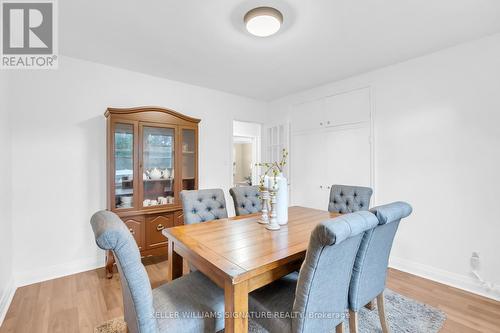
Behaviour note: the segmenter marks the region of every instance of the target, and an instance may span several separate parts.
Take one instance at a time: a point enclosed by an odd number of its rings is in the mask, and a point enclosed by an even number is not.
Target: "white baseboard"
[[[31,284],[45,281],[57,278],[82,272],[103,267],[104,263],[103,258],[98,259],[94,258],[79,260],[63,264],[59,264],[42,268],[40,269],[18,272],[15,273],[15,282],[17,287],[20,287]]]
[[[402,271],[428,279],[476,294],[499,301],[500,301],[500,293],[492,290],[485,289],[476,279],[471,276],[457,274],[437,268],[423,264],[414,262],[406,259],[391,257],[389,265],[392,268]]]
[[[14,278],[12,277],[7,285],[7,286],[4,292],[0,297],[0,326],[2,325],[9,308],[15,293],[16,289]]]

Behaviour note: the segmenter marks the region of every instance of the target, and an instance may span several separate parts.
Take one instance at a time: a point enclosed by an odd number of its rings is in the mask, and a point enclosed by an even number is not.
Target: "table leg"
[[[167,281],[171,281],[182,276],[183,270],[183,260],[181,256],[177,253],[174,250],[174,242],[170,240],[169,239],[168,246],[168,264]]]
[[[248,284],[246,281],[238,284],[233,284],[231,280],[226,280],[224,289],[225,297],[225,310],[226,314],[225,323],[225,333],[248,333]]]

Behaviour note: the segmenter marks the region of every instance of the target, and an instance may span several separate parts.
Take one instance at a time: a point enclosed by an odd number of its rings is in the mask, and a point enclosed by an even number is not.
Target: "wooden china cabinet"
[[[172,110],[155,107],[139,107],[135,108],[108,108],[105,114],[107,121],[107,208],[117,214],[127,226],[135,239],[143,257],[166,255],[168,242],[161,232],[165,228],[183,224],[183,215],[179,194],[180,190],[192,190],[198,188],[198,124],[200,120],[180,114]],[[110,250],[106,255],[106,268],[108,277],[112,278],[114,258]]]

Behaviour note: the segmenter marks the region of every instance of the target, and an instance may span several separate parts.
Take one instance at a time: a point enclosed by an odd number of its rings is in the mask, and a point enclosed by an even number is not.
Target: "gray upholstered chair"
[[[384,299],[383,292],[385,288],[387,270],[389,257],[395,235],[401,219],[410,215],[412,211],[412,207],[408,204],[404,202],[396,202],[390,204],[372,208],[370,211],[374,213],[378,220],[378,226],[366,232],[361,243],[354,265],[349,292],[350,332],[357,332],[357,312],[364,306],[376,298],[379,315],[383,333],[389,332],[385,316]]]
[[[225,199],[222,189],[206,189],[202,190],[191,190],[189,191],[185,190],[180,192],[184,216],[184,224],[191,224],[226,218],[228,217]]]
[[[124,315],[128,328],[128,332],[135,333],[180,332],[215,332],[224,328],[224,292],[201,273],[195,272],[170,282],[152,290],[150,282],[145,268],[141,262],[140,254],[135,241],[128,229],[118,216],[108,211],[100,211],[92,216],[91,223],[97,244],[101,249],[113,251],[120,275],[124,307]],[[212,316],[199,316],[183,317],[181,313],[212,313]],[[177,318],[174,314],[180,314]]]
[[[344,185],[332,185],[330,195],[328,210],[331,212],[342,213],[351,213],[357,211],[364,210],[368,210],[371,197],[373,192],[371,188],[367,187],[352,186]]]
[[[341,333],[343,329],[343,323],[346,319],[349,284],[355,257],[365,231],[370,229],[377,225],[377,217],[368,211],[364,211],[345,215],[325,221],[318,225],[311,234],[310,241],[306,256],[299,273],[293,273],[269,285],[252,292],[249,301],[249,309],[255,320],[270,332],[316,333],[323,332],[331,332],[335,329]],[[259,314],[268,312],[287,314],[274,318],[267,318]],[[326,314],[318,319],[317,314]]]
[[[261,207],[261,202],[259,188],[258,186],[238,186],[230,189],[230,195],[232,196],[235,208],[235,212],[237,216],[245,215],[260,212],[262,208]]]

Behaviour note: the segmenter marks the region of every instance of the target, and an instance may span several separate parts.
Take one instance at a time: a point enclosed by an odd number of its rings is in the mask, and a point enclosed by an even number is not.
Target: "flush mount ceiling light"
[[[264,37],[270,36],[276,33],[280,28],[283,21],[283,16],[280,11],[274,8],[268,7],[259,7],[253,9],[246,13],[244,17],[244,21],[246,26],[247,31],[255,36]]]

